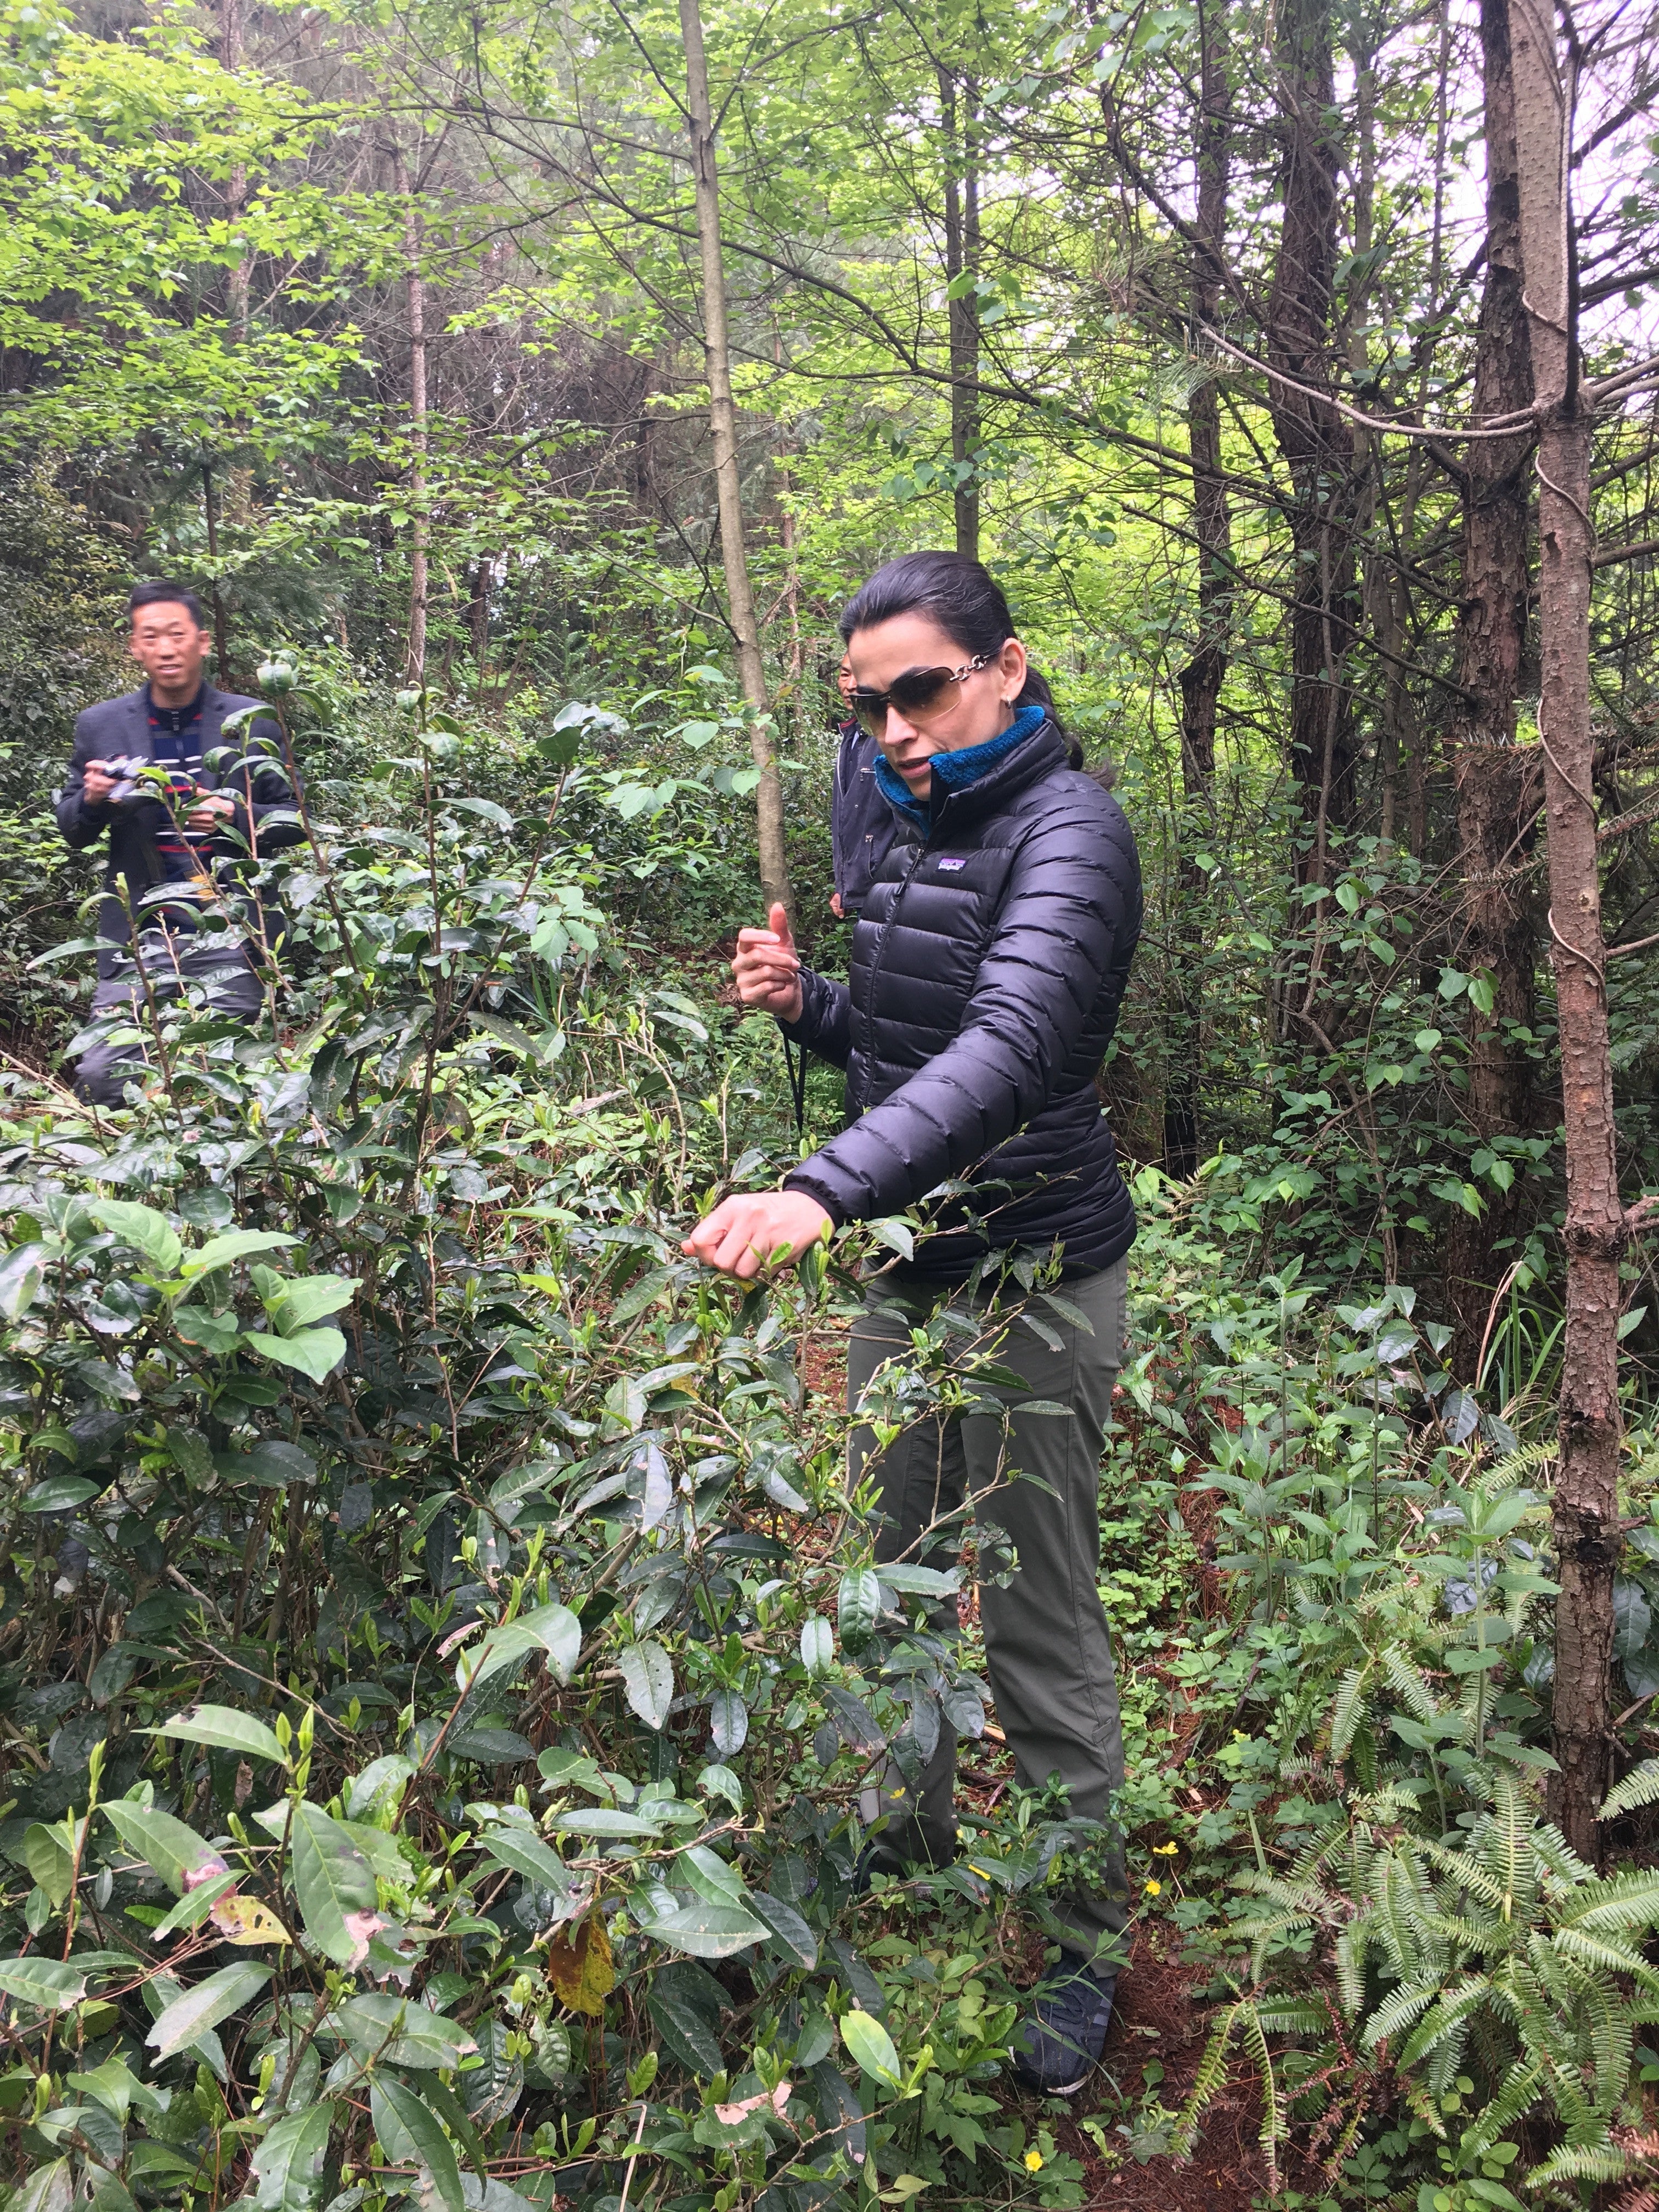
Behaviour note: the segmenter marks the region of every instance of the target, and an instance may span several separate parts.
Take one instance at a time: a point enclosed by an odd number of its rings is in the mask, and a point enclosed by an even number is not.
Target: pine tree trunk
[[[746,550],[721,237],[714,140],[699,0],[680,0],[679,10],[686,60],[688,124],[692,151],[701,262],[705,359],[721,544],[730,623],[737,643],[741,681],[748,707],[750,754],[760,779],[757,790],[758,859],[763,895],[768,903],[781,902],[793,921],[793,904],[786,859],[781,787],[771,743],[768,696]]]
[[[1460,967],[1491,980],[1494,1001],[1489,1012],[1470,1002],[1468,1116],[1480,1139],[1524,1133],[1533,1121],[1528,1053],[1509,1041],[1509,1025],[1533,1026],[1535,947],[1529,901],[1521,870],[1542,795],[1543,753],[1515,746],[1516,710],[1526,646],[1532,434],[1528,429],[1515,439],[1472,441],[1464,484],[1462,572],[1457,678],[1467,696],[1451,730],[1464,917]],[[1522,296],[1519,198],[1509,0],[1482,0],[1481,20],[1486,181],[1486,265],[1475,362],[1474,420],[1498,419],[1529,407],[1534,395],[1531,353]],[[1493,1247],[1513,1212],[1494,1195],[1482,1219],[1459,1213],[1449,1236],[1448,1279],[1456,1328],[1453,1360],[1458,1372],[1472,1383],[1498,1269]]]
[[[1613,1573],[1619,1550],[1617,1484],[1621,1432],[1616,1368],[1622,1220],[1618,1183],[1592,769],[1589,659],[1592,538],[1589,523],[1591,420],[1580,390],[1566,150],[1572,89],[1565,82],[1548,14],[1522,7],[1511,18],[1521,244],[1534,388],[1539,413],[1540,697],[1553,963],[1556,977],[1566,1160],[1566,1301],[1554,1522],[1558,1578],[1553,1720],[1557,1774],[1551,1778],[1552,1810],[1573,1850],[1593,1862],[1598,1852],[1597,1808],[1606,1788],[1611,1736],[1610,1695]]]
[[[1197,640],[1193,655],[1181,670],[1183,828],[1174,952],[1164,1115],[1164,1164],[1170,1175],[1188,1179],[1200,1165],[1201,1139],[1202,971],[1208,879],[1192,855],[1193,841],[1207,834],[1212,809],[1218,701],[1226,668],[1226,643],[1232,596],[1230,516],[1221,459],[1221,411],[1214,378],[1200,373],[1188,402],[1188,428],[1194,481],[1194,526],[1199,560]],[[1201,359],[1206,344],[1200,333],[1217,322],[1223,280],[1229,161],[1224,19],[1215,0],[1200,15],[1200,81],[1197,136],[1197,243],[1191,289],[1193,352]]]
[[[1301,872],[1304,883],[1328,881],[1330,834],[1353,819],[1355,756],[1346,658],[1356,626],[1353,520],[1355,476],[1352,434],[1344,418],[1328,404],[1337,231],[1338,143],[1329,0],[1280,0],[1279,23],[1282,220],[1268,311],[1267,348],[1275,371],[1267,396],[1276,440],[1290,471],[1296,495],[1291,517],[1296,581],[1291,614],[1292,695],[1290,757],[1312,834]]]
[[[945,204],[952,461],[957,472],[953,497],[956,547],[966,557],[978,559],[981,501],[975,460],[981,434],[977,387],[980,335],[977,293],[972,287],[981,264],[976,97],[969,82],[959,106],[954,79],[942,64],[938,70],[945,142]]]
[[[245,343],[248,335],[249,264],[244,241],[243,252],[227,269],[227,317],[234,343]],[[243,58],[243,0],[219,0],[220,65],[227,73],[234,74],[241,69]],[[225,186],[225,219],[234,235],[246,211],[248,189],[246,167],[240,162],[232,166]]]

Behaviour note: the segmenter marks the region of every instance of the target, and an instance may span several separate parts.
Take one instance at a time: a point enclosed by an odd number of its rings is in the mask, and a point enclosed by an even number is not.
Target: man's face
[[[133,614],[129,651],[155,688],[182,705],[193,697],[200,684],[204,665],[211,643],[209,633],[198,627],[187,609],[179,603],[163,601],[139,607]]]

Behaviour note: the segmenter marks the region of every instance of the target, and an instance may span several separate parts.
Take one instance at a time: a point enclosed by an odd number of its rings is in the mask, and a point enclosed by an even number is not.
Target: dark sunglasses
[[[908,720],[939,709],[946,690],[989,665],[997,656],[983,653],[956,670],[938,666],[909,672],[901,676],[886,691],[855,685],[850,693],[850,703],[860,726],[871,736],[879,738],[884,730],[889,706],[896,707]]]

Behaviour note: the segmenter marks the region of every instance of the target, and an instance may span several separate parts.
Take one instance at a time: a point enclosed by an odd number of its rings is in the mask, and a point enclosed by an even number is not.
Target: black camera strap
[[[804,1047],[798,1050],[787,1035],[781,1030],[798,1137],[805,1135],[805,1111],[807,1074],[807,1055]]]

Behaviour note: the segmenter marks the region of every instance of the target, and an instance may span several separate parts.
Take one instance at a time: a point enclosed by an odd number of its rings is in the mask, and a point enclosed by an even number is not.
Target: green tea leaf
[[[441,2122],[415,2091],[389,2075],[376,2074],[370,2089],[371,2114],[376,2132],[387,2152],[398,2164],[416,2163],[429,2174],[435,2194],[447,2212],[465,2212],[459,2160]]]
[[[872,1634],[881,1606],[880,1585],[876,1572],[871,1568],[849,1569],[842,1576],[837,1601],[838,1628],[842,1644],[857,1649]]]
[[[801,1661],[809,1675],[815,1678],[826,1671],[834,1662],[834,1639],[830,1623],[824,1615],[814,1613],[802,1626],[799,1647]]]
[[[106,1200],[88,1207],[92,1218],[124,1244],[140,1253],[158,1273],[170,1278],[178,1274],[184,1250],[181,1242],[164,1216],[150,1207],[128,1201]]]
[[[888,2032],[867,2013],[855,2009],[844,2015],[839,2022],[840,2034],[850,2057],[864,2072],[895,2093],[902,2086],[897,2055]]]
[[[291,1832],[292,1881],[307,1935],[339,1966],[354,1966],[364,1957],[370,1937],[384,1924],[376,1910],[377,1894],[374,1872],[362,1845],[347,1827],[308,1802],[301,1802],[294,1810]]]
[[[246,1960],[217,1972],[187,1990],[167,2006],[152,2025],[145,2041],[159,2060],[167,2058],[252,2001],[271,1978],[272,1968]]]
[[[667,1723],[673,1694],[674,1680],[672,1661],[660,1643],[649,1639],[624,1647],[617,1660],[629,1706],[648,1729],[659,1732]]]
[[[73,1964],[31,1956],[0,1961],[0,1993],[45,2011],[61,2011],[79,2002],[86,1990],[86,1974]]]
[[[422,2069],[454,2068],[477,2048],[474,2039],[466,2029],[412,2000],[390,1993],[367,1993],[349,1999],[335,2009],[330,2024],[361,2058]]]
[[[225,1869],[225,1861],[189,1826],[170,1815],[121,1800],[100,1805],[99,1813],[110,1822],[124,1845],[141,1857],[179,1896],[185,1893],[186,1873],[196,1881],[210,1879]]]
[[[531,1611],[489,1632],[466,1680],[474,1687],[516,1659],[537,1650],[545,1654],[549,1673],[562,1685],[568,1681],[580,1656],[581,1625],[573,1610],[556,1601]]]
[[[249,1714],[226,1707],[202,1704],[171,1718],[162,1726],[141,1732],[236,1752],[245,1758],[260,1759],[286,1767],[289,1763],[271,1729]]]
[[[222,1268],[252,1254],[292,1246],[300,1240],[292,1236],[270,1231],[240,1230],[217,1236],[183,1256],[179,1272],[188,1280]]]
[[[39,1295],[49,1253],[46,1245],[35,1241],[13,1249],[0,1261],[0,1318],[9,1323],[17,1322]]]
[[[250,1331],[240,1339],[246,1348],[258,1357],[295,1370],[316,1382],[322,1382],[345,1357],[346,1345],[344,1336],[337,1328],[305,1328],[292,1335],[273,1337],[263,1332]]]
[[[768,1925],[735,1905],[719,1905],[701,1898],[653,1917],[640,1919],[641,1933],[665,1945],[696,1958],[719,1959],[729,1956],[769,1937]]]
[[[258,2212],[309,2212],[319,2198],[326,2178],[328,2143],[337,2106],[331,2099],[278,2119],[254,2149],[252,2162]]]

